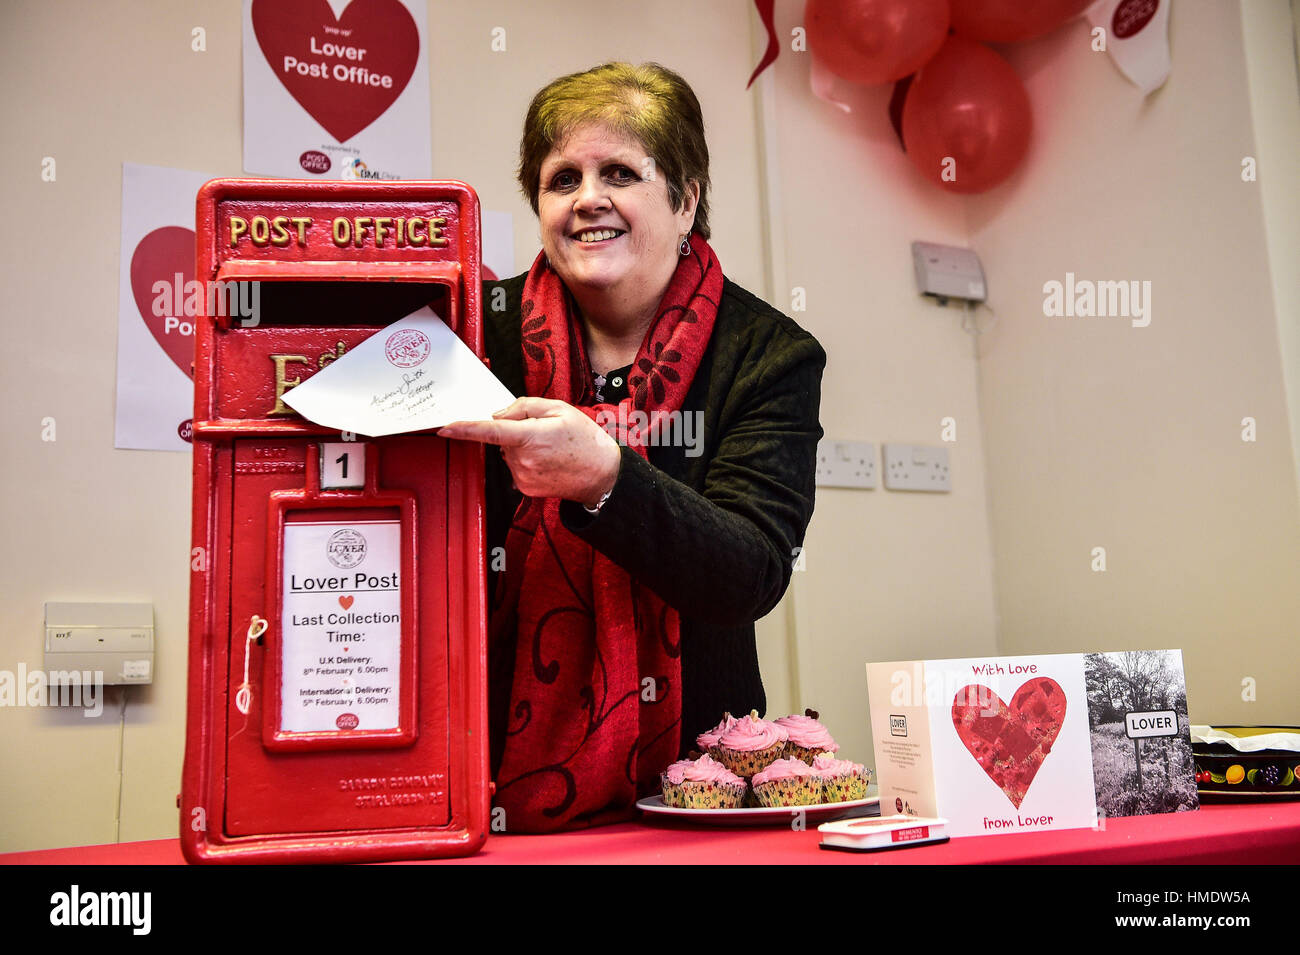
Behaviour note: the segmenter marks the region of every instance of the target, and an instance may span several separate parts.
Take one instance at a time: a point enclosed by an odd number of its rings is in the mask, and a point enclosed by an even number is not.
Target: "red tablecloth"
[[[542,836],[492,835],[483,851],[465,859],[437,860],[429,864],[503,863],[692,864],[1026,864],[1294,864],[1300,860],[1300,801],[1262,805],[1208,805],[1195,812],[1107,820],[1105,828],[953,839],[949,843],[876,853],[856,853],[821,850],[815,827],[802,832],[784,828],[717,829],[651,821],[627,823],[590,830]],[[58,864],[81,865],[184,864],[177,839],[0,854],[0,864]]]

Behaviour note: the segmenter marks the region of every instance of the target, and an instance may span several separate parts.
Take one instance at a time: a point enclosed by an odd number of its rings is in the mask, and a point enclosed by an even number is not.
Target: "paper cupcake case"
[[[823,802],[823,778],[816,776],[793,776],[762,783],[754,787],[754,792],[761,806],[769,808],[816,805]]]
[[[823,777],[822,802],[845,802],[866,798],[867,791],[870,784],[870,771],[865,769],[863,775],[853,774],[837,777]]]
[[[696,809],[730,809],[739,808],[746,793],[746,788],[742,785],[729,785],[720,783],[684,781],[681,785],[673,785],[665,776],[661,776],[663,801],[665,805],[673,808]]]
[[[719,759],[729,770],[739,776],[748,779],[765,768],[777,759],[782,757],[786,744],[782,742],[762,750],[754,751],[742,751],[721,749]]]

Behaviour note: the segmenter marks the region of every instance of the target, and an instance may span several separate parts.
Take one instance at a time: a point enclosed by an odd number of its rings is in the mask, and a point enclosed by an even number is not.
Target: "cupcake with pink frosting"
[[[696,742],[700,750],[707,753],[715,760],[720,760],[720,751],[719,740],[723,734],[735,726],[738,720],[727,711],[720,723],[715,727],[697,736]]]
[[[788,741],[783,755],[787,758],[797,759],[809,764],[820,754],[837,752],[839,747],[826,729],[818,720],[818,712],[806,708],[804,715],[792,715],[773,721],[788,732]]]
[[[775,761],[752,777],[753,792],[762,806],[770,808],[814,805],[822,802],[823,777],[807,764],[799,760],[782,758]]]
[[[828,754],[823,754],[813,758],[812,770],[821,777],[823,782],[822,799],[828,803],[865,799],[871,780],[871,772],[862,765],[846,760],[839,760]]]
[[[730,809],[740,807],[747,790],[746,782],[706,754],[695,760],[682,760],[669,765],[661,777],[664,804],[669,807],[691,809]]]
[[[756,711],[752,711],[749,715],[737,720],[733,726],[722,734],[718,740],[719,760],[732,772],[747,779],[782,756],[788,739],[788,732],[776,723],[760,719]]]

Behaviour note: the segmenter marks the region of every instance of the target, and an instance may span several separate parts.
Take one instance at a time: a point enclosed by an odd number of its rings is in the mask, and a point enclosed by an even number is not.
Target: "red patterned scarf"
[[[523,498],[507,535],[505,580],[493,608],[490,633],[493,761],[496,768],[496,806],[504,809],[506,831],[550,831],[628,818],[637,797],[654,791],[660,773],[679,753],[681,712],[681,676],[678,613],[603,554],[563,527],[558,498]],[[581,330],[563,282],[541,253],[529,271],[522,294],[521,333],[527,394],[566,401],[578,407],[645,458],[648,428],[639,427],[659,414],[680,410],[710,338],[723,285],[721,266],[705,240],[690,236],[691,255],[681,257],[628,377],[629,396],[619,404],[594,404],[593,380]]]

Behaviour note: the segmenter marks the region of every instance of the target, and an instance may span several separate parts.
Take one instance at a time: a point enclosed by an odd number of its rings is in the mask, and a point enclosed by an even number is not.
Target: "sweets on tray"
[[[760,719],[756,710],[738,719],[727,712],[720,723],[695,739],[703,755],[692,751],[690,758],[671,764],[662,775],[663,801],[668,808],[713,809],[808,806],[864,799],[873,773],[861,764],[835,757],[839,747],[813,710],[807,710],[801,715],[792,715],[771,721]]]
[[[752,711],[749,715],[738,720],[732,727],[722,734],[718,742],[720,761],[735,774],[748,779],[783,755],[788,736],[787,731],[774,723],[759,718],[757,711]]]
[[[766,808],[815,805],[822,801],[823,778],[813,768],[799,760],[782,758],[775,761],[752,778],[753,790],[760,804]]]
[[[828,754],[823,754],[813,758],[812,769],[823,778],[822,802],[842,802],[856,800],[865,798],[872,774],[861,764],[854,763],[848,760],[839,760]]]
[[[746,782],[705,753],[695,760],[684,760],[672,763],[661,776],[664,804],[674,808],[705,809],[739,808],[747,790]]]
[[[818,720],[818,713],[808,708],[803,715],[791,715],[773,721],[787,731],[788,739],[784,755],[811,764],[814,758],[820,754],[837,752],[839,747],[825,727]]]
[[[697,736],[697,745],[701,751],[707,753],[715,760],[720,760],[720,750],[719,741],[722,735],[734,727],[738,720],[728,712],[723,715],[723,720],[715,727]]]

